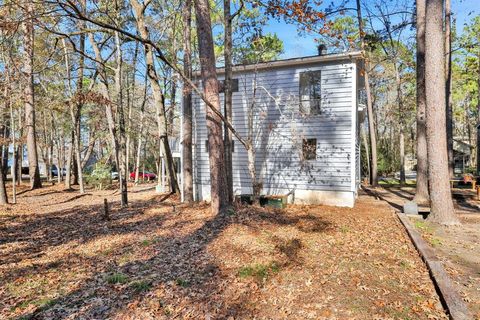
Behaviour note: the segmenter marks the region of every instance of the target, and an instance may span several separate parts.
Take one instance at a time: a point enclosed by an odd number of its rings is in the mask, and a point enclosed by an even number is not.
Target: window
[[[311,71],[300,73],[300,86],[299,90],[300,100],[300,112],[304,114],[313,115],[317,115],[321,113],[321,71]]]
[[[314,160],[316,159],[316,155],[317,139],[313,138],[314,139],[303,139],[303,146],[302,148],[303,152],[303,156],[304,160]]]
[[[231,85],[232,87],[232,92],[238,92],[239,90],[239,80],[237,79],[232,79]],[[224,93],[225,89],[225,87],[224,80],[220,80],[218,81],[219,85],[219,93]]]

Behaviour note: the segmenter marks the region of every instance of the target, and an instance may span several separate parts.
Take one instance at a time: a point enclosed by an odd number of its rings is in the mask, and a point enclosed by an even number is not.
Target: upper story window
[[[321,113],[321,71],[309,71],[300,73],[300,84],[299,88],[300,104],[300,112],[304,114],[311,115],[317,115]]]
[[[237,79],[232,79],[231,83],[232,91],[233,92],[238,92],[239,90],[239,80]],[[218,81],[219,85],[219,93],[224,93],[225,91],[225,82],[224,80],[220,80]]]

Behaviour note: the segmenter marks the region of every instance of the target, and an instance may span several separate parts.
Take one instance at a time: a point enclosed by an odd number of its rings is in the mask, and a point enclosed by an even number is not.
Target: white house
[[[363,78],[360,71],[362,63],[360,51],[345,53],[314,56],[247,65],[234,66],[233,125],[243,138],[249,135],[249,120],[256,153],[255,165],[257,174],[263,186],[261,193],[267,195],[289,195],[289,201],[295,203],[324,204],[353,207],[360,181],[360,161],[358,144],[359,121],[364,116],[358,105],[359,93],[363,87]],[[205,105],[198,96],[194,96],[194,139],[193,143],[194,175],[194,193],[196,200],[210,200],[210,184]],[[233,184],[235,194],[252,194],[252,185],[248,170],[247,152],[239,141],[234,141],[233,164]],[[219,80],[223,77],[224,69],[217,69]]]

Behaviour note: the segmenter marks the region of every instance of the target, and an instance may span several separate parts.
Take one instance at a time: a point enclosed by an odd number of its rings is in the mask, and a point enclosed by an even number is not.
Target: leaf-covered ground
[[[153,190],[134,189],[130,195],[131,207],[121,210],[117,203],[112,206],[112,221],[101,221],[103,198],[119,198],[110,191],[89,191],[88,195],[80,197],[59,187],[51,187],[36,191],[26,192],[20,196],[18,206],[0,207],[0,318],[69,319],[353,319],[441,319],[446,318],[426,269],[397,219],[386,204],[363,195],[354,209],[319,206],[291,206],[284,210],[261,209],[249,207],[237,208],[233,214],[213,217],[207,204],[202,203],[189,206],[179,204],[177,199],[155,194]]]
[[[461,189],[455,188],[453,191],[454,204],[456,212],[462,224],[461,226],[447,227],[425,221],[419,217],[410,219],[412,223],[422,235],[425,240],[432,246],[436,254],[442,262],[454,283],[458,291],[471,311],[475,315],[475,319],[480,319],[480,201],[477,200],[475,191],[467,189]],[[387,200],[393,207],[401,207],[405,201],[413,198],[415,189],[407,187],[389,187],[391,188],[377,189],[377,192],[381,193],[381,197]]]

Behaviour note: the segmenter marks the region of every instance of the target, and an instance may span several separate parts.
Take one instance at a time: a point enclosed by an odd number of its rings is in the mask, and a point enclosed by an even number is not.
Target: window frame
[[[239,79],[237,78],[232,78],[232,93],[237,92],[239,92]],[[225,80],[218,80],[218,89],[219,93],[224,93],[225,91]]]
[[[322,114],[322,70],[309,70],[307,71],[300,72],[299,77],[299,108],[301,113],[309,115],[318,115]],[[308,96],[308,99],[303,97]],[[313,94],[312,91],[312,86],[313,88]]]
[[[317,138],[304,138],[302,141],[302,152],[303,160],[311,161],[312,160],[316,160],[317,158]]]

